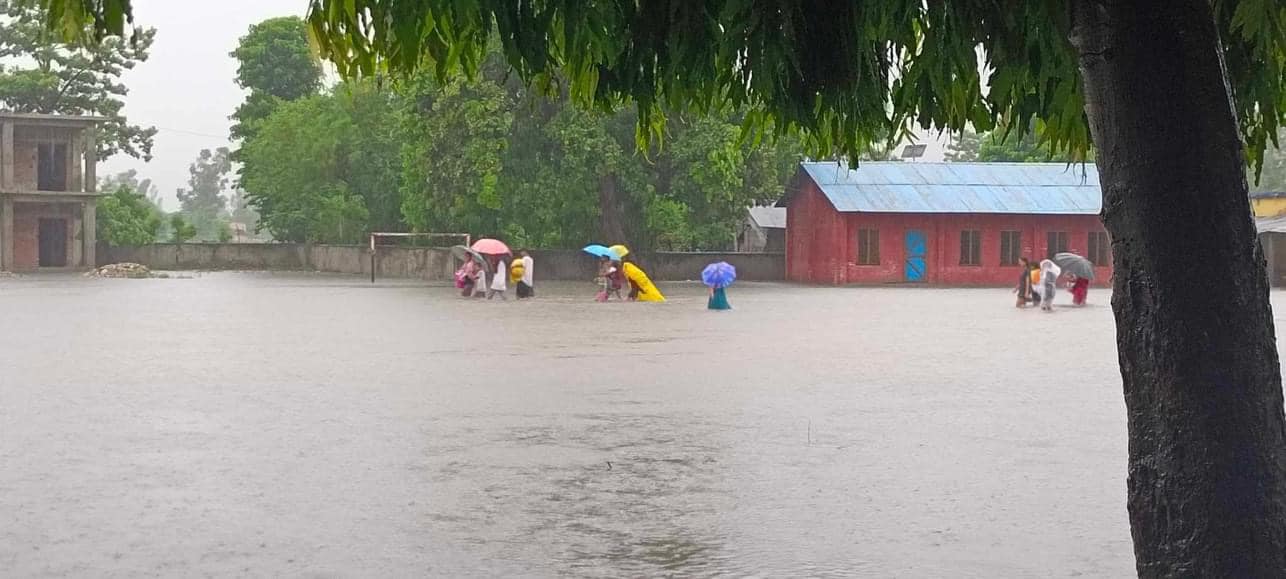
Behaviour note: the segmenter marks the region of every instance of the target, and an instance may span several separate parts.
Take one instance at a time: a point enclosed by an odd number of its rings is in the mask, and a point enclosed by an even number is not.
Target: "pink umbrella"
[[[509,247],[504,243],[498,240],[488,238],[484,238],[476,241],[471,248],[479,253],[489,255],[503,255],[511,253]]]

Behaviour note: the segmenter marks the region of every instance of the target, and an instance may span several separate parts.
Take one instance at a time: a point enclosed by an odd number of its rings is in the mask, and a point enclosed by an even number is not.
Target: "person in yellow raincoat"
[[[510,266],[510,282],[516,284],[523,279],[525,272],[524,266],[521,260],[514,260]]]
[[[622,268],[625,276],[631,287],[629,298],[647,302],[665,302],[665,297],[651,281],[643,270],[630,261],[623,261]]]

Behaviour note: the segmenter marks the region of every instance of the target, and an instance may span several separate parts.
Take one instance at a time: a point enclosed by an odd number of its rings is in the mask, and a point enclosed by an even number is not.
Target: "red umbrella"
[[[503,255],[511,253],[509,247],[504,243],[498,240],[488,238],[484,238],[476,241],[471,248],[479,253],[489,255]]]

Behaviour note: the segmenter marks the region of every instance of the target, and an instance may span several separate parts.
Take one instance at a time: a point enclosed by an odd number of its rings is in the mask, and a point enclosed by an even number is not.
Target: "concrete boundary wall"
[[[139,263],[157,270],[302,270],[370,276],[371,257],[366,246],[287,244],[196,243],[192,244],[159,244],[140,246],[99,246],[98,265],[125,262]],[[726,261],[738,267],[739,279],[750,281],[782,281],[785,276],[784,254],[762,253],[655,252],[630,256],[655,280],[675,281],[700,279],[700,270],[711,262]],[[431,281],[450,281],[457,264],[446,248],[419,248],[381,247],[375,255],[376,276],[386,278],[416,278]],[[532,250],[538,280],[588,280],[594,278],[596,265],[593,258],[574,250]]]

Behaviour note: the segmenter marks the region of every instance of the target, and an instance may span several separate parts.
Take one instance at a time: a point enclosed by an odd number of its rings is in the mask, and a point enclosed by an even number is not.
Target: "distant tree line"
[[[358,242],[370,231],[464,232],[502,237],[515,245],[574,247],[593,241],[626,242],[643,247],[682,250],[730,247],[746,206],[779,198],[802,156],[799,144],[783,140],[756,146],[741,139],[741,118],[735,111],[703,118],[674,115],[663,140],[641,151],[637,147],[634,112],[585,112],[569,105],[566,88],[553,79],[546,90],[534,91],[504,75],[503,57],[493,51],[481,75],[440,84],[428,73],[405,78],[345,82],[323,89],[319,65],[311,58],[303,22],[297,18],[277,18],[254,25],[232,54],[239,62],[237,81],[249,94],[234,116],[234,135],[242,140],[232,157],[240,163],[239,180],[249,204],[261,214],[260,227],[284,241]]]

